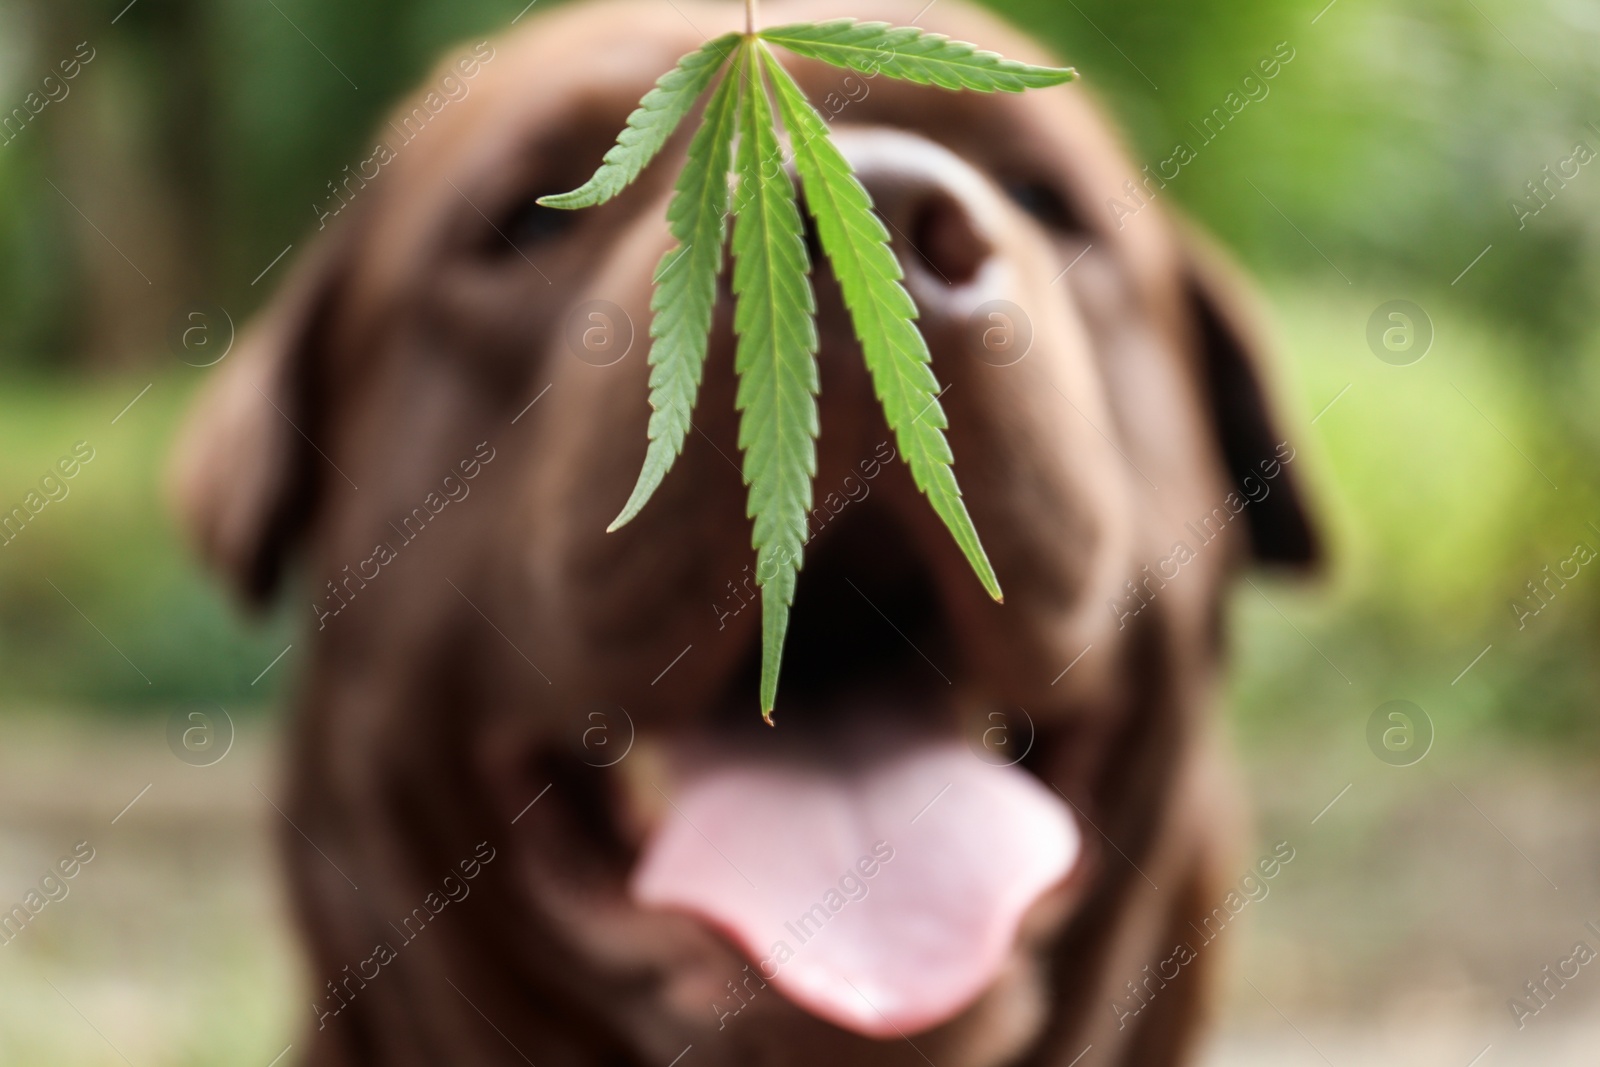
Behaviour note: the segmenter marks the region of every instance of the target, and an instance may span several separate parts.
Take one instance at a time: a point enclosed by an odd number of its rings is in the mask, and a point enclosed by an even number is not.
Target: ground
[[[1600,917],[1600,775],[1502,756],[1475,764],[1462,758],[1398,770],[1372,761],[1313,772],[1258,750],[1244,760],[1256,797],[1261,853],[1284,839],[1296,856],[1215,943],[1230,955],[1230,979],[1207,1067],[1558,1067],[1592,1063],[1600,1040],[1600,967],[1587,967],[1519,1032],[1505,1003],[1544,967],[1567,958],[1578,939],[1600,947],[1583,922]],[[213,767],[193,767],[173,758],[162,720],[12,712],[0,753],[0,900],[9,908],[81,840],[95,851],[67,888],[0,951],[0,1064],[269,1067],[310,1021],[272,851],[272,835],[283,829],[271,719],[244,715],[232,750]]]

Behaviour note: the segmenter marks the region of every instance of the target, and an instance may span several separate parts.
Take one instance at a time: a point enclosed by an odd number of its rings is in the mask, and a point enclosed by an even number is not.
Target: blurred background
[[[1054,45],[1124,124],[1135,159],[1155,166],[1186,144],[1194,155],[1158,195],[1214,230],[1262,281],[1284,351],[1282,384],[1336,554],[1328,579],[1308,587],[1254,575],[1232,600],[1234,666],[1225,713],[1253,799],[1261,849],[1286,839],[1297,859],[1230,933],[1235,960],[1211,1062],[1218,1064],[1592,1065],[1600,1041],[1600,968],[1587,967],[1520,1028],[1508,1001],[1539,1007],[1522,988],[1600,929],[1600,655],[1600,505],[1600,318],[1600,1],[1584,0],[1009,0],[1002,13]],[[369,130],[446,46],[504,30],[527,0],[0,0],[0,512],[27,505],[26,528],[0,533],[0,900],[16,903],[81,839],[95,856],[0,957],[0,1064],[269,1064],[309,1021],[271,853],[274,734],[297,665],[298,615],[243,620],[188,559],[161,502],[159,472],[178,416],[210,357],[177,339],[199,308],[216,347],[267,298],[314,225],[330,179],[370,153]],[[204,767],[174,758],[173,722],[215,729],[220,758]],[[1272,79],[1244,80],[1271,56],[1281,65]]]

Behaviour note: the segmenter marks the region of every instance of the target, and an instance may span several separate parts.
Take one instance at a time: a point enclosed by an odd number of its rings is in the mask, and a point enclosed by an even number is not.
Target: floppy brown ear
[[[178,435],[168,471],[168,493],[178,517],[206,562],[227,577],[238,593],[254,605],[264,602],[275,589],[286,561],[310,523],[326,479],[326,464],[315,448],[326,425],[323,377],[330,321],[357,220],[347,219],[340,229],[323,234],[299,260],[271,303],[256,317],[199,392]]]
[[[1238,492],[1252,501],[1245,510],[1253,556],[1261,562],[1310,569],[1322,562],[1321,543],[1306,500],[1301,469],[1293,462],[1294,448],[1281,427],[1266,371],[1270,345],[1253,303],[1252,288],[1242,273],[1210,238],[1191,225],[1180,223],[1180,237],[1209,404],[1222,456]],[[1256,500],[1264,485],[1267,495]]]

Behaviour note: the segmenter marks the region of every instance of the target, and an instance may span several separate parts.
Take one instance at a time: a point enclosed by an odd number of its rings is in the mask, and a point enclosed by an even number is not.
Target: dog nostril
[[[987,241],[976,231],[969,214],[961,204],[949,196],[941,193],[930,197],[920,205],[913,216],[909,239],[917,252],[930,269],[949,285],[960,285],[972,281],[980,267],[991,251]]]

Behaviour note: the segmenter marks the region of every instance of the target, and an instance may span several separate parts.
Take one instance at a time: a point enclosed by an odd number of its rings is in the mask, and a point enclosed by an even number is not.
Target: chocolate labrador
[[[943,91],[788,59],[868,189],[895,242],[941,384],[958,477],[1007,597],[992,603],[910,478],[880,412],[832,277],[817,266],[822,385],[817,493],[773,730],[759,721],[759,629],[736,434],[730,296],[722,295],[687,451],[641,516],[608,535],[646,449],[650,274],[671,243],[663,216],[692,121],[633,186],[602,208],[563,214],[535,202],[586,180],[652,80],[708,38],[743,25],[739,5],[691,0],[620,0],[569,5],[449,59],[314,208],[321,234],[200,398],[177,454],[176,497],[204,555],[256,602],[286,577],[310,606],[287,764],[285,847],[309,968],[304,1062],[320,1066],[535,1063],[541,1067],[817,1065],[1171,1065],[1189,1061],[1219,950],[1204,939],[1240,874],[1230,777],[1212,720],[1226,579],[1247,559],[1298,566],[1317,554],[1296,482],[1302,465],[1269,410],[1246,293],[1224,261],[1166,211],[1159,173],[1133,166],[1080,86],[996,96]],[[920,25],[1031,62],[1050,62],[1037,46],[971,7],[875,2],[766,4],[767,23],[846,15]]]

